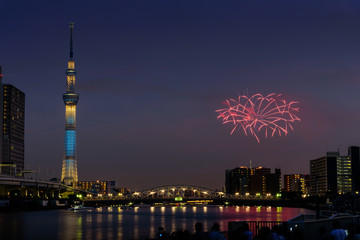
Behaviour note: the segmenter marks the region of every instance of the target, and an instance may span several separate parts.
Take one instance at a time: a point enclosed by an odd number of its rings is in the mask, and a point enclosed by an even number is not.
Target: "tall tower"
[[[74,182],[78,181],[77,165],[76,140],[76,107],[79,99],[79,95],[75,91],[75,78],[76,74],[75,65],[73,58],[73,32],[74,24],[70,22],[70,58],[68,62],[68,67],[66,72],[67,78],[67,85],[66,93],[63,94],[63,99],[65,106],[65,128],[64,151],[61,181],[68,185],[70,185]]]

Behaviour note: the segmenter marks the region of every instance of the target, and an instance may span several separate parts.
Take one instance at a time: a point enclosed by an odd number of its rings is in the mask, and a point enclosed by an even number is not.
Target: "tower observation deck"
[[[77,164],[76,137],[76,107],[79,99],[79,95],[75,91],[75,75],[76,77],[75,63],[73,59],[73,23],[70,23],[70,58],[68,62],[68,66],[66,72],[67,78],[66,89],[66,93],[63,94],[63,99],[65,106],[65,128],[64,151],[62,169],[61,181],[68,185],[72,184],[72,182],[78,181]]]

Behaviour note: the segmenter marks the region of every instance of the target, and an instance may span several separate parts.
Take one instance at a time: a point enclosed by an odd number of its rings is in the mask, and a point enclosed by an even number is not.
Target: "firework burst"
[[[245,95],[239,96],[237,100],[231,99],[225,101],[226,108],[220,109],[215,111],[219,114],[217,118],[222,120],[223,125],[229,123],[234,125],[231,134],[233,134],[236,129],[242,130],[247,136],[249,134],[255,137],[258,142],[260,143],[259,137],[260,133],[264,133],[265,137],[277,135],[281,136],[283,135],[287,135],[293,128],[292,124],[301,119],[295,115],[299,112],[299,108],[292,106],[299,102],[288,102],[282,99],[280,94],[273,93],[266,96],[260,94],[256,94],[250,97]]]

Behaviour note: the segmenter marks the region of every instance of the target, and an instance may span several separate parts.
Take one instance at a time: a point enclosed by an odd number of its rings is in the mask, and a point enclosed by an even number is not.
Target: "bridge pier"
[[[8,194],[9,196],[6,186],[2,185],[0,185],[0,198],[5,199],[3,198],[8,198]]]
[[[27,198],[28,196],[28,192],[26,188],[25,187],[21,187],[20,196],[21,197]]]

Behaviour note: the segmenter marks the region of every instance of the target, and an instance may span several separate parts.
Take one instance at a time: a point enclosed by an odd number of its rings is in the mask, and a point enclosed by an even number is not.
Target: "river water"
[[[300,214],[309,213],[313,213],[313,211],[299,208],[273,207],[250,207],[242,206],[236,207],[208,206],[194,206],[170,207],[138,207],[131,209],[122,209],[118,207],[104,207],[86,211],[75,212],[67,210],[55,210],[20,212],[12,212],[0,213],[0,239],[17,239],[21,240],[40,239],[85,239],[89,240],[96,239],[121,239],[128,240],[133,239],[140,240],[148,238],[154,238],[159,226],[163,226],[168,233],[173,232],[179,229],[188,230],[193,232],[195,223],[200,221],[204,226],[204,231],[209,230],[214,222],[220,223],[221,230],[227,230],[227,223],[230,221],[285,221]]]

